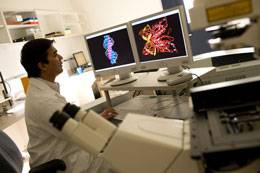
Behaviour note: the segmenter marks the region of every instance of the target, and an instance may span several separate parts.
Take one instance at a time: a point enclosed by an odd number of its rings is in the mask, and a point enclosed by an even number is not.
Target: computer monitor
[[[174,78],[184,76],[188,79],[191,79],[191,74],[187,71],[182,69],[182,65],[187,65],[192,62],[192,53],[190,45],[189,37],[186,20],[185,13],[183,6],[177,6],[177,7],[154,14],[134,20],[130,22],[131,28],[130,28],[132,36],[135,42],[134,46],[135,54],[140,64],[140,69],[144,70],[146,69],[167,67],[167,72],[158,78],[159,81],[165,81],[169,79],[173,80]]]
[[[121,25],[115,26],[107,29],[90,34],[85,36],[85,38],[90,59],[96,76],[104,76],[115,75],[119,77],[110,84],[113,86],[120,85],[132,82],[136,80],[136,78],[132,76],[131,72],[136,70],[136,62],[134,58],[133,52],[128,32],[128,24],[123,24]]]
[[[81,52],[73,53],[73,56],[75,60],[77,67],[83,67],[84,68],[88,66],[88,62],[83,52],[84,51],[79,51]]]

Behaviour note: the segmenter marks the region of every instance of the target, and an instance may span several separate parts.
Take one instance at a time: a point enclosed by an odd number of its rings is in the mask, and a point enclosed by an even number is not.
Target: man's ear
[[[46,69],[46,64],[41,62],[38,63],[38,67],[41,71],[45,71]]]

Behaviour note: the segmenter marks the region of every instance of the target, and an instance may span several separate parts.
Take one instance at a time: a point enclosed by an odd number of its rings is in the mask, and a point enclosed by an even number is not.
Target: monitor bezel
[[[173,8],[149,15],[133,20],[129,22],[130,28],[129,27],[130,33],[130,37],[134,39],[133,40],[134,55],[136,58],[139,70],[145,70],[159,68],[169,68],[175,66],[188,65],[193,63],[193,59],[192,52],[189,35],[187,21],[184,7],[185,6],[181,5]],[[158,18],[165,17],[162,15],[168,16],[176,13],[179,13],[181,26],[182,31],[183,35],[184,44],[186,49],[187,55],[183,57],[171,58],[156,60],[141,62],[139,56],[136,42],[133,30],[133,26],[135,23],[151,18],[155,18],[150,20],[153,20]],[[173,14],[168,14],[171,13]]]
[[[137,71],[137,61],[134,55],[133,43],[131,40],[129,33],[129,23],[125,23],[111,27],[98,31],[85,35],[84,38],[87,46],[87,50],[89,58],[91,62],[92,66],[95,76],[99,76],[104,77],[106,76],[117,75],[134,72],[135,71]],[[130,42],[132,52],[134,61],[135,62],[130,64],[117,66],[115,67],[107,68],[99,70],[95,69],[95,68],[89,48],[87,40],[90,36],[92,38],[95,36],[99,36],[113,31],[117,31],[121,29],[127,29],[127,31]]]

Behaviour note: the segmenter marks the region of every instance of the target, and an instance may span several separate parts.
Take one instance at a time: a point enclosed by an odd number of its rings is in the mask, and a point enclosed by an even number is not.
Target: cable
[[[190,73],[195,76],[199,79],[201,85],[205,84],[204,83],[200,77],[196,74],[194,73]]]
[[[134,99],[135,96],[136,90],[135,90],[132,96]]]
[[[190,68],[190,66],[186,65],[182,65],[181,64],[182,68],[187,69],[189,70]]]
[[[194,73],[191,73],[191,74],[196,76],[199,80],[202,86],[204,83],[198,75]],[[186,65],[182,65],[182,68],[187,69],[190,71],[190,66]]]
[[[166,109],[173,108],[180,104],[182,104],[186,102],[188,102],[188,100],[185,100],[185,97],[179,97],[178,100],[176,100],[172,98],[167,98],[153,104],[152,108],[151,109],[156,112],[158,113],[159,112]],[[167,104],[165,105],[158,105],[161,104],[165,104],[163,103]],[[164,102],[166,102],[169,101],[169,103],[166,103]]]
[[[176,93],[179,95],[177,96],[182,96],[186,94],[187,92],[187,88],[183,88],[180,92]]]
[[[138,91],[139,90],[135,90],[132,96],[133,98],[137,96],[136,94]]]
[[[140,94],[142,90],[135,90],[133,94],[133,97],[135,97],[139,95],[140,95]],[[136,94],[137,93],[139,94]]]

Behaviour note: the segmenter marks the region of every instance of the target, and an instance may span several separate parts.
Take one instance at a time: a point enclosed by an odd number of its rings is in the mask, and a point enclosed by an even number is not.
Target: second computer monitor
[[[81,52],[73,53],[73,56],[75,60],[77,67],[83,67],[83,68],[88,66],[88,62],[83,52],[84,51],[79,51]]]
[[[122,24],[124,25],[120,25],[90,34],[85,37],[89,54],[94,70],[96,76],[105,76],[118,74],[120,78],[118,81],[114,81],[111,85],[119,85],[131,82],[135,80],[130,74],[136,67],[136,63],[134,57],[128,33],[127,24]]]
[[[181,71],[181,64],[188,64],[192,61],[192,57],[187,26],[186,21],[184,8],[181,6],[175,8],[158,13],[147,16],[133,21],[131,21],[132,31],[133,36],[135,41],[135,47],[137,52],[137,56],[140,62],[140,68],[143,69],[167,67],[168,69],[168,74],[176,73]],[[168,77],[163,77],[159,79],[163,81],[167,79],[170,75],[164,75]]]

